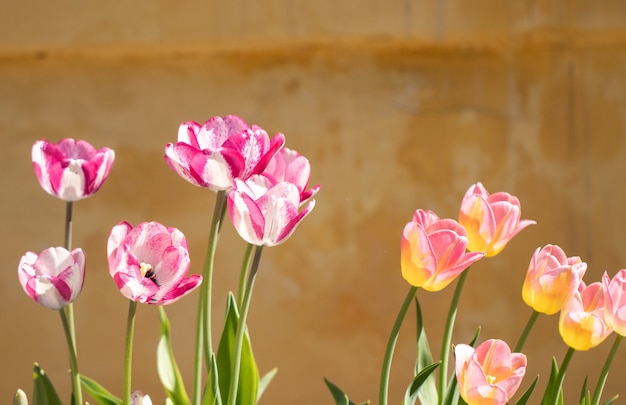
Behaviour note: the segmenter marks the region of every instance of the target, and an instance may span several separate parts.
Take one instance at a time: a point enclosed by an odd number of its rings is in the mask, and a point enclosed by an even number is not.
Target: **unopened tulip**
[[[502,340],[492,339],[484,342],[475,349],[469,345],[461,344],[455,346],[455,368],[460,396],[470,405],[502,405],[507,403],[513,396],[519,387],[526,371],[527,359],[523,353],[511,353],[509,346]]]
[[[463,198],[459,214],[459,223],[466,228],[469,241],[468,250],[474,252],[484,252],[488,258],[497,255],[516,234],[526,227],[537,222],[530,220],[520,220],[521,214],[521,209],[519,201],[516,197],[504,192],[489,194],[480,182],[470,187]]]
[[[584,274],[587,268],[587,264],[581,261],[579,257],[568,257],[560,247],[555,245],[547,245],[542,248],[538,248],[532,256],[522,289],[522,295],[524,302],[538,312],[550,315],[557,313],[576,292]]]
[[[611,328],[617,333],[622,336],[626,336],[626,269],[621,269],[611,280],[605,271],[602,279],[605,296],[605,311],[604,313],[607,326]]]
[[[401,238],[401,268],[403,277],[413,286],[423,288],[429,291],[439,291],[448,285],[470,265],[484,256],[482,252],[467,253],[466,249],[468,241],[464,228],[452,219],[440,219],[433,211],[416,210],[412,221],[406,224]]]
[[[582,281],[577,292],[566,304],[561,311],[559,322],[559,331],[562,338],[567,345],[575,350],[582,351],[588,350],[602,343],[611,332],[611,328],[607,325],[604,319],[604,302],[605,292],[602,283],[596,282],[587,286]]]
[[[252,175],[261,173],[266,167],[273,156],[284,145],[284,136],[279,133],[270,140],[266,131],[257,126],[250,126],[238,116],[229,115],[222,118],[218,116],[211,118],[202,125],[194,121],[185,122],[180,125],[178,133],[178,140],[175,144],[169,143],[165,148],[165,159],[168,165],[178,174],[191,183],[197,186],[208,188],[214,191],[229,190],[233,187],[235,179],[245,180]]]
[[[84,282],[85,268],[85,255],[82,249],[75,249],[71,252],[61,247],[51,247],[43,251],[38,255],[32,252],[28,252],[21,258],[18,268],[19,281],[25,291],[33,300],[50,309],[61,309],[76,299],[82,290]]]
[[[172,303],[193,290],[201,283],[202,279],[201,275],[193,275],[186,277],[190,263],[186,238],[179,229],[167,227],[157,222],[142,223],[134,227],[126,222],[121,222],[113,228],[108,240],[108,257],[109,271],[121,293],[130,300],[142,303],[161,305]]]
[[[113,150],[105,147],[97,150],[86,141],[67,138],[62,140],[55,144],[42,140],[35,142],[32,149],[32,160],[36,176],[42,188],[48,193],[68,202],[75,201],[91,196],[98,191],[106,179],[114,163],[115,155]]]
[[[289,182],[281,182],[268,188],[266,183],[257,178],[252,178],[245,182],[236,179],[236,186],[228,193],[228,211],[232,222],[239,235],[247,242],[259,246],[273,246],[284,242],[295,230],[297,226],[314,208],[315,200],[309,200],[305,207],[301,210],[301,195],[297,186]]]

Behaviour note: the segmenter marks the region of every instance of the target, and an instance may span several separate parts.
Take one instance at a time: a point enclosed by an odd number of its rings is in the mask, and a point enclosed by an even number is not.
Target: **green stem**
[[[137,303],[131,300],[129,306],[127,324],[126,344],[125,351],[123,395],[123,405],[130,405],[131,397],[132,362],[132,357],[134,333],[135,318]]]
[[[441,404],[445,396],[447,382],[448,362],[452,336],[459,300],[465,281],[469,272],[469,267],[459,276],[451,302],[445,326],[441,349],[441,364],[439,370],[439,378],[438,403]]]
[[[526,341],[540,313],[534,310],[533,311],[514,349],[514,352],[521,352]]]
[[[59,312],[64,330],[68,347],[72,380],[73,404],[82,404],[82,392],[80,380],[80,375],[78,371],[77,354],[75,340],[72,333],[72,329],[69,321],[68,320],[72,315],[71,307],[72,303],[67,306],[59,310]]]
[[[226,203],[226,195],[225,191],[218,191],[216,197],[210,230],[208,244],[203,271],[203,281],[200,288],[200,295],[198,305],[195,352],[194,362],[194,404],[198,405],[200,400],[200,393],[201,391],[203,348],[205,364],[209,367],[212,353],[211,318],[211,309],[212,277],[214,265],[214,261],[219,232],[225,209]]]
[[[250,265],[250,261],[252,256],[252,250],[255,245],[248,243],[244,256],[239,278],[238,295],[237,294],[238,304],[238,308],[241,312],[243,298],[245,293],[246,276]]]
[[[563,360],[558,372],[556,382],[551,393],[551,399],[549,403],[554,405],[558,405],[558,399],[568,366],[574,353],[575,353],[575,349],[570,347],[567,352]]]
[[[408,309],[417,291],[418,287],[411,286],[407,295],[401,307],[393,326],[387,345],[384,358],[383,363],[380,381],[379,394],[379,405],[387,405],[388,399],[388,388],[391,365],[393,354],[398,337],[400,329],[406,315]]]
[[[230,374],[230,384],[227,404],[232,405],[236,404],[239,375],[244,336],[247,328],[246,323],[249,310],[252,292],[259,264],[263,246],[256,246],[255,252],[243,299],[240,317],[236,330],[235,341],[235,350],[233,364]]]
[[[597,383],[594,392],[593,398],[591,404],[594,405],[598,405],[599,403],[610,368],[618,348],[622,340],[623,336],[617,334],[614,342],[605,362]]]
[[[65,223],[64,242],[64,246],[66,250],[71,250],[72,238],[72,218],[73,204],[70,200],[66,204],[66,216]]]

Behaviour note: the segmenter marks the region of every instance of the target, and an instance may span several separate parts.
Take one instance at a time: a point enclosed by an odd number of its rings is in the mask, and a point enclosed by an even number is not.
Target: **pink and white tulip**
[[[99,190],[109,174],[115,159],[115,154],[113,150],[105,147],[97,150],[90,144],[83,140],[76,140],[67,137],[55,144],[42,140],[35,142],[32,148],[32,160],[36,176],[41,186],[47,193],[69,202],[76,201],[90,196]]]
[[[272,185],[268,188],[266,182],[257,176],[246,182],[237,179],[235,187],[230,192],[228,196],[228,211],[232,222],[239,235],[247,242],[259,246],[273,246],[284,242],[295,230],[297,226],[314,208],[315,200],[310,200],[301,211],[301,194],[297,186],[289,182],[282,182]]]
[[[603,284],[598,281],[587,286],[581,281],[577,292],[566,304],[561,311],[559,322],[559,331],[562,338],[567,345],[572,348],[579,351],[586,351],[598,345],[604,341],[613,330],[606,323],[604,318],[605,308],[605,292]]]
[[[527,356],[521,353],[511,353],[509,346],[503,340],[491,339],[484,342],[475,349],[469,345],[461,344],[455,346],[455,370],[461,397],[470,405],[502,405],[507,403],[513,396],[519,387],[525,374],[527,362]]]
[[[61,247],[51,247],[43,251],[38,255],[32,252],[28,252],[21,258],[18,268],[18,275],[20,283],[25,291],[33,300],[50,309],[61,309],[76,299],[82,290],[84,282],[85,268],[85,255],[82,249],[75,249],[71,252]]]
[[[229,115],[222,118],[218,116],[211,118],[202,125],[194,121],[185,122],[180,125],[178,133],[178,141],[174,144],[167,144],[165,148],[165,161],[179,175],[196,186],[208,188],[214,191],[229,190],[233,187],[235,178],[245,180],[252,175],[261,173],[266,167],[273,156],[284,145],[284,136],[279,133],[270,140],[266,131],[259,127],[254,125],[250,127],[245,121],[235,115]]]
[[[466,228],[469,241],[468,250],[475,252],[484,252],[488,258],[497,255],[516,234],[526,227],[537,222],[530,220],[521,220],[521,209],[519,200],[505,191],[492,194],[488,193],[484,186],[479,182],[469,188],[462,201],[459,216],[459,223]]]
[[[283,147],[279,152],[275,154],[261,175],[269,180],[269,184],[274,185],[283,182],[288,182],[294,184],[298,189],[300,193],[300,200],[303,202],[315,195],[321,187],[318,185],[308,190],[306,189],[310,178],[311,168],[308,159],[297,152],[288,148]]]
[[[153,404],[149,395],[145,394],[141,391],[134,391],[131,395],[131,405],[151,405]]]
[[[560,247],[555,245],[547,245],[542,248],[537,248],[531,259],[522,290],[522,295],[524,302],[538,312],[550,315],[557,313],[576,292],[584,274],[587,268],[587,264],[581,261],[579,257],[568,257]]]
[[[175,228],[166,227],[158,222],[141,223],[135,227],[124,221],[114,227],[110,234],[107,247],[109,271],[121,293],[130,300],[138,302],[159,305],[170,304],[190,292],[200,284],[202,280],[201,275],[193,275],[186,277],[190,264],[187,242],[182,232]]]
[[[611,328],[617,333],[622,336],[626,336],[626,269],[622,269],[611,279],[605,271],[602,280],[605,296],[604,305],[604,315],[607,326]]]
[[[466,249],[468,241],[464,228],[453,219],[440,219],[434,212],[418,209],[415,213],[411,222],[407,223],[403,231],[401,242],[401,268],[403,277],[413,286],[420,287],[430,291],[439,291],[448,285],[470,265],[483,257],[484,253],[480,252],[466,253]]]

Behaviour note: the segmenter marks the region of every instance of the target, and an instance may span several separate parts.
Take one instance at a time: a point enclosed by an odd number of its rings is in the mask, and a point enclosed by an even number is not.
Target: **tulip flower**
[[[559,331],[562,338],[567,345],[572,348],[579,351],[584,351],[599,345],[611,333],[611,329],[606,323],[604,319],[604,297],[605,292],[602,283],[596,282],[587,286],[581,281],[577,292],[566,304],[562,309],[559,322]]]
[[[105,147],[97,150],[86,141],[67,138],[60,141],[56,144],[43,140],[36,141],[32,148],[32,160],[36,176],[42,188],[48,193],[68,202],[76,201],[90,196],[99,190],[106,179],[114,163],[115,155],[113,150]]]
[[[152,405],[152,402],[150,396],[140,391],[134,391],[131,396],[131,405]]]
[[[520,220],[521,210],[519,201],[516,197],[504,192],[489,194],[480,182],[470,187],[463,198],[459,214],[459,223],[465,227],[469,239],[468,250],[474,252],[484,252],[488,258],[497,255],[516,234],[526,227],[537,222],[530,220]]]
[[[110,234],[107,247],[109,271],[121,293],[130,300],[142,303],[160,305],[171,304],[194,289],[201,283],[202,277],[198,275],[192,275],[186,278],[190,263],[186,238],[179,229],[167,227],[157,222],[142,223],[133,228],[129,223],[123,221],[114,227]]]
[[[511,353],[509,346],[503,340],[492,339],[484,342],[475,349],[469,345],[461,344],[455,346],[455,366],[460,396],[470,405],[497,405],[506,404],[512,397],[520,385],[526,371],[527,359],[523,353]]]
[[[406,224],[401,238],[401,268],[403,277],[413,286],[421,287],[429,291],[439,291],[448,285],[470,265],[484,256],[482,252],[467,253],[466,249],[468,241],[465,230],[462,226],[452,219],[440,219],[434,212],[418,209],[415,213],[412,221]]]
[[[177,174],[196,186],[208,188],[214,191],[229,190],[233,187],[235,178],[245,180],[252,175],[261,173],[266,167],[273,156],[284,145],[284,136],[279,133],[270,140],[268,133],[258,126],[249,127],[247,123],[237,116],[230,115],[223,117],[213,117],[201,125],[196,122],[192,121],[182,123],[178,132],[178,142],[174,144],[167,144],[165,148],[165,161]]]
[[[525,279],[522,290],[522,295],[524,302],[538,312],[550,315],[557,313],[576,292],[584,274],[587,268],[587,264],[581,261],[580,257],[572,257],[568,258],[560,247],[555,245],[547,245],[542,248],[538,248],[533,255]]]
[[[76,299],[83,287],[85,271],[85,255],[82,249],[75,249],[71,252],[61,247],[52,247],[45,250],[38,255],[32,252],[28,252],[21,258],[18,268],[18,275],[20,283],[27,294],[36,302],[50,309],[61,309]]]
[[[270,160],[268,165],[261,175],[269,180],[270,184],[274,185],[284,181],[294,184],[298,189],[300,193],[300,200],[303,202],[309,199],[319,191],[320,187],[319,185],[307,190],[311,170],[309,162],[307,158],[301,155],[297,151],[284,147]]]
[[[259,246],[273,246],[284,242],[295,230],[297,226],[314,208],[315,200],[310,200],[306,206],[300,211],[301,195],[297,186],[289,182],[281,182],[268,188],[265,182],[261,181],[257,176],[246,182],[237,179],[235,187],[228,195],[228,211],[232,222],[239,235],[247,242]]]
[[[611,280],[605,271],[602,280],[605,296],[604,318],[608,326],[621,336],[626,336],[626,269],[621,269]]]

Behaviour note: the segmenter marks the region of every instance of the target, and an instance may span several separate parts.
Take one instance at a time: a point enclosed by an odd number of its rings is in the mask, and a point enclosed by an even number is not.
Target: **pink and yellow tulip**
[[[230,191],[228,197],[228,211],[232,222],[239,235],[247,242],[259,246],[273,246],[284,242],[295,230],[297,226],[314,208],[315,200],[310,200],[305,207],[301,210],[301,193],[297,186],[289,182],[282,182],[268,186],[267,182],[258,175],[245,182],[237,179],[235,188]]]
[[[483,257],[484,253],[480,252],[466,253],[468,240],[464,228],[453,219],[440,219],[434,212],[418,209],[413,216],[413,220],[405,225],[401,241],[401,268],[403,276],[409,284],[431,291],[437,291],[444,288],[473,263]]]
[[[454,349],[455,353],[455,368],[460,396],[470,405],[502,405],[507,403],[513,396],[519,387],[525,374],[527,362],[526,356],[521,353],[511,353],[509,346],[503,340],[491,339],[484,342],[476,348],[463,344],[456,345]]]
[[[258,126],[250,126],[242,119],[233,115],[223,117],[215,116],[201,125],[194,121],[185,122],[180,125],[178,133],[178,141],[174,144],[167,144],[165,148],[165,159],[168,165],[179,175],[196,186],[208,188],[214,191],[229,190],[233,187],[235,178],[245,180],[252,175],[261,173],[266,167],[273,156],[284,145],[284,136],[279,133],[270,140],[268,133]]]
[[[522,295],[524,302],[538,312],[550,315],[557,313],[576,292],[584,274],[587,268],[587,264],[581,261],[580,257],[567,257],[562,249],[555,245],[548,245],[537,249],[532,256],[522,289]]]
[[[579,288],[575,295],[565,304],[561,311],[559,322],[559,331],[562,338],[567,345],[575,350],[582,351],[588,350],[602,343],[613,330],[606,323],[604,318],[605,292],[603,285],[598,281],[587,286],[581,281]]]
[[[113,150],[105,147],[97,150],[90,144],[83,140],[76,140],[67,137],[55,144],[42,140],[35,142],[32,148],[32,160],[36,176],[42,188],[48,193],[68,202],[76,201],[90,196],[99,190],[109,174],[115,159],[115,154]]]
[[[605,271],[602,280],[605,295],[604,308],[604,314],[607,325],[617,333],[622,336],[626,336],[626,269],[622,269],[611,279]]]
[[[459,223],[466,229],[469,241],[468,250],[474,252],[484,252],[488,258],[497,255],[516,234],[526,227],[537,222],[530,220],[520,220],[521,214],[521,207],[518,199],[506,192],[500,192],[492,194],[488,193],[484,186],[479,182],[469,188],[462,201],[459,213]]]
[[[36,302],[50,309],[61,309],[76,299],[82,290],[84,282],[85,268],[85,255],[82,249],[75,249],[71,252],[61,247],[53,247],[44,250],[38,255],[32,252],[28,252],[21,258],[18,268],[18,275],[20,283],[27,294]]]
[[[112,229],[107,245],[109,272],[121,293],[130,300],[138,302],[159,305],[171,304],[194,289],[201,283],[202,279],[201,275],[193,275],[186,277],[190,263],[186,238],[179,229],[167,227],[157,222],[142,223],[134,227],[126,222],[121,222]]]

